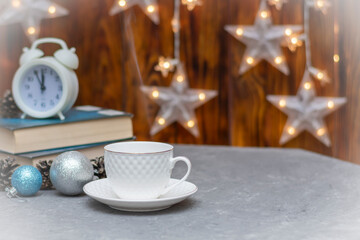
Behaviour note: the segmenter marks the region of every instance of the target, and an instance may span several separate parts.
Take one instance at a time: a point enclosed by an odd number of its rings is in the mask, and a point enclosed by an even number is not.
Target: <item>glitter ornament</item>
[[[31,166],[22,166],[15,170],[15,171],[13,175],[12,174],[11,183],[12,185],[20,195],[25,196],[30,196],[34,195],[40,190],[42,183],[42,177],[40,172],[35,167]]]
[[[57,157],[52,164],[50,170],[50,178],[53,185],[58,191],[66,195],[77,195],[81,193],[84,185],[92,180],[94,175],[94,170],[92,165],[90,161],[86,156],[79,152],[74,151],[70,151],[62,154]]]

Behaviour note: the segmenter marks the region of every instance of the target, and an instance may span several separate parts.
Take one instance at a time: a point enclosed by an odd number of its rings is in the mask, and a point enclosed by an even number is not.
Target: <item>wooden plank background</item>
[[[178,124],[173,124],[152,138],[148,133],[158,107],[143,96],[139,90],[141,84],[150,85],[169,86],[172,77],[165,78],[153,70],[160,55],[173,56],[173,37],[170,24],[173,14],[173,0],[158,0],[161,24],[157,26],[152,23],[137,6],[112,18],[108,13],[114,0],[56,0],[57,3],[70,10],[70,16],[42,21],[40,37],[56,37],[64,39],[71,46],[76,47],[80,60],[80,67],[77,72],[80,83],[80,93],[77,104],[88,104],[128,111],[135,114],[134,129],[138,139],[177,143],[272,147],[280,147],[278,143],[287,117],[266,101],[266,95],[271,94],[295,95],[305,68],[305,57],[303,47],[294,53],[284,48],[291,74],[286,76],[264,62],[242,76],[238,75],[239,66],[245,46],[225,32],[224,26],[228,24],[252,24],[259,6],[259,0],[203,0],[203,5],[190,12],[183,6],[181,10],[181,59],[185,64],[192,88],[213,89],[220,91],[218,97],[196,110],[201,136],[196,139]],[[360,18],[360,4],[358,0],[332,0],[333,6],[325,16],[318,12],[311,11],[311,34],[313,62],[316,67],[327,70],[334,82],[324,86],[316,84],[318,96],[348,97],[348,105],[326,118],[331,134],[332,148],[325,147],[307,132],[281,147],[302,148],[336,157],[353,162],[360,163],[360,106],[359,102],[360,76],[360,29],[358,25]],[[0,27],[0,94],[10,87],[12,78],[17,68],[21,49],[29,44],[19,24]],[[303,24],[303,1],[289,0],[281,11],[272,10],[274,24]],[[333,34],[334,16],[338,17],[340,30],[338,46],[341,59],[337,71],[332,60],[335,44]],[[139,78],[128,35],[130,27],[133,33],[135,50],[142,79]],[[49,53],[55,49],[52,45],[43,47]],[[130,26],[126,22],[131,19]]]

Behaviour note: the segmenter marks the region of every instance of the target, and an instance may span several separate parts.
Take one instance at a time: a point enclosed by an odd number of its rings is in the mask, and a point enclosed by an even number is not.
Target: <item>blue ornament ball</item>
[[[17,168],[13,174],[11,178],[11,182],[12,186],[16,189],[19,194],[23,196],[31,196],[36,194],[40,189],[42,185],[42,176],[38,169],[32,166],[22,166],[18,168]]]

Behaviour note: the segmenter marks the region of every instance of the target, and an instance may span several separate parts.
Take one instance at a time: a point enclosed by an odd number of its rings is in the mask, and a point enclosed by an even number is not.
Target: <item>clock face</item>
[[[20,82],[20,94],[23,101],[28,107],[36,111],[41,112],[46,112],[56,107],[62,97],[63,93],[63,85],[61,80],[58,74],[55,70],[48,66],[44,65],[38,65],[33,67],[26,71],[22,78]]]

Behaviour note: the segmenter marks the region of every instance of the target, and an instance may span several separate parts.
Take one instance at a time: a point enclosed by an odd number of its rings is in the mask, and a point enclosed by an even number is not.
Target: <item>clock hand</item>
[[[34,70],[34,74],[36,77],[39,83],[41,88],[42,88],[42,82],[39,77],[38,72],[37,70]]]
[[[41,81],[42,79],[41,84],[41,89],[42,93],[46,90],[45,83],[44,71],[42,69],[41,71]]]

